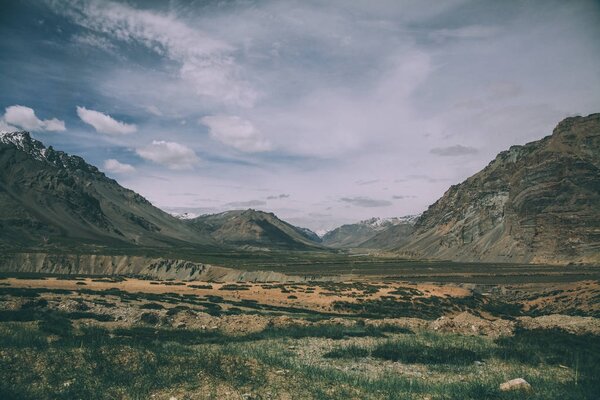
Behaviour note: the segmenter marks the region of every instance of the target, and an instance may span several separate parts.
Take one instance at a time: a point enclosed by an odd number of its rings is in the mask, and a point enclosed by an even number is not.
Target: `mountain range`
[[[395,237],[410,235],[412,232],[414,224],[418,216],[408,216],[404,217],[382,218],[373,218],[352,224],[345,224],[326,233],[322,238],[322,244],[335,248],[378,247],[386,247],[379,244],[382,240],[393,232]],[[393,243],[396,243],[394,239]]]
[[[49,248],[64,249],[83,248],[94,249],[135,246],[271,250],[325,251],[329,248],[343,249],[354,248],[381,250],[409,257],[491,262],[580,263],[600,263],[600,113],[585,117],[572,117],[561,121],[550,136],[500,153],[487,167],[459,184],[451,186],[446,193],[420,216],[383,219],[376,218],[342,226],[325,234],[322,239],[310,230],[293,226],[270,213],[254,210],[237,210],[187,219],[177,218],[155,207],[143,197],[125,188],[82,159],[45,146],[25,132],[0,133],[0,247],[15,249]]]

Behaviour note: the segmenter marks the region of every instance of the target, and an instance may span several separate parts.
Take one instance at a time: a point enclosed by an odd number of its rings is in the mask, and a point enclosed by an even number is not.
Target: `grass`
[[[433,399],[594,399],[600,388],[600,337],[577,336],[558,331],[520,331],[513,337],[494,340],[484,338],[422,332],[413,333],[405,329],[385,325],[376,327],[359,324],[348,327],[342,325],[322,324],[281,328],[268,327],[263,331],[242,336],[229,336],[217,330],[169,329],[139,326],[111,330],[92,326],[75,326],[65,315],[56,314],[51,318],[42,318],[26,322],[4,322],[0,324],[0,399],[44,399],[67,398],[106,399],[116,398],[133,399],[149,398],[153,394],[174,389],[191,393],[206,393],[207,387],[225,385],[240,393],[251,392],[292,393],[298,398],[331,399],[363,398],[368,399],[421,399],[427,396]],[[344,340],[344,345],[336,346],[319,359],[306,359],[289,348],[307,349],[328,339]],[[531,395],[501,393],[498,389],[499,382],[516,377],[524,377],[535,387]],[[386,363],[395,362],[423,364],[431,373],[430,378],[422,379],[393,372]],[[371,375],[337,368],[359,358],[364,365],[381,365],[381,372]],[[368,336],[370,346],[360,345],[352,342]],[[286,377],[276,380],[274,371],[286,371]],[[485,367],[474,366],[474,361],[484,361]]]

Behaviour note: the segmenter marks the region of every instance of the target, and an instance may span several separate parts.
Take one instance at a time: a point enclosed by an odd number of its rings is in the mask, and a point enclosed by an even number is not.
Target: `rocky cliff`
[[[586,117],[567,118],[558,124],[552,135],[522,146],[514,146],[498,155],[488,166],[462,183],[453,186],[420,217],[415,226],[415,231],[408,242],[397,246],[398,251],[423,257],[429,257],[468,261],[493,261],[549,263],[600,263],[600,114],[593,114]]]
[[[47,274],[89,276],[109,276],[118,275],[135,276],[161,280],[168,279],[225,282],[300,282],[312,280],[324,280],[333,281],[345,279],[341,276],[337,277],[326,276],[322,277],[288,275],[278,272],[265,270],[259,271],[248,271],[223,267],[177,259],[157,258],[139,256],[117,255],[28,253],[15,253],[11,254],[0,254],[0,272],[36,273]]]

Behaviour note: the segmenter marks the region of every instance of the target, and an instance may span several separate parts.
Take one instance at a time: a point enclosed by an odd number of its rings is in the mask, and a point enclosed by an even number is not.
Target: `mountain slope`
[[[250,209],[229,211],[217,214],[205,215],[185,221],[199,231],[211,236],[219,243],[256,248],[311,249],[320,248],[318,236],[308,229],[296,227],[277,218],[274,214]]]
[[[108,178],[95,167],[86,163],[82,158],[44,147],[42,143],[31,138],[27,132],[0,133],[0,244],[11,247],[57,246],[61,247],[80,244],[165,246],[177,244],[210,245],[215,244],[212,239],[189,228],[185,223],[155,207],[140,195],[119,185],[116,181]]]
[[[523,146],[514,146],[498,155],[488,166],[462,183],[453,186],[418,219],[415,230],[407,244],[398,243],[398,249],[417,256],[472,261],[538,262],[543,263],[600,262],[600,114],[593,114],[586,117],[568,118],[559,123],[552,135]]]
[[[389,226],[377,233],[372,237],[361,243],[358,247],[370,249],[387,249],[396,247],[409,241],[412,233],[414,232],[414,220],[410,220],[404,222]]]
[[[373,218],[356,223],[343,225],[328,232],[323,236],[322,241],[326,246],[337,248],[370,247],[380,247],[377,243],[373,242],[366,246],[362,245],[380,234],[399,225],[406,226],[411,226],[414,218],[410,216],[408,217],[380,219],[382,218]],[[392,235],[393,239],[397,236]]]

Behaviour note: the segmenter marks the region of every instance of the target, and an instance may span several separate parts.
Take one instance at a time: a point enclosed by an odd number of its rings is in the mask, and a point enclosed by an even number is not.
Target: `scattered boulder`
[[[500,391],[533,391],[532,387],[525,379],[521,378],[516,378],[502,383],[499,387]]]

